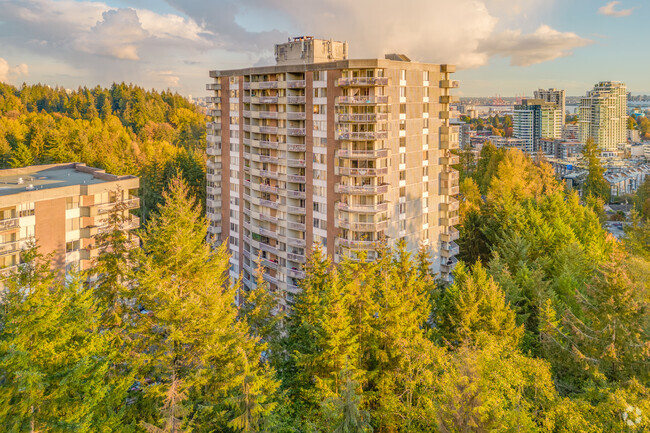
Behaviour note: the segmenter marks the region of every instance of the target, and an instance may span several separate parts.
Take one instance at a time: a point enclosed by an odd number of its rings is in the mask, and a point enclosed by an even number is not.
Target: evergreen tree
[[[604,174],[605,170],[602,165],[599,158],[601,151],[593,139],[589,138],[585,144],[583,150],[583,156],[586,160],[588,165],[588,174],[584,184],[583,195],[586,196],[590,195],[606,201],[610,199],[611,190],[608,183],[604,178]]]

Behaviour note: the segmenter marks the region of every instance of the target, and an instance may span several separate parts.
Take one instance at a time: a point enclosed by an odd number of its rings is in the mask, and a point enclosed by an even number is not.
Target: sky
[[[647,0],[320,0],[114,0],[92,1],[62,0],[0,0],[0,81],[17,85],[37,83],[73,88],[124,81],[159,90],[168,88],[188,96],[205,96],[209,70],[273,64],[273,46],[292,36],[309,35],[326,39],[345,40],[350,44],[350,58],[382,57],[389,52],[405,53],[414,61],[456,64],[460,96],[530,96],[535,89],[553,87],[566,89],[568,95],[581,96],[598,81],[613,80],[625,82],[632,94],[650,94],[650,59],[648,55],[650,4]]]

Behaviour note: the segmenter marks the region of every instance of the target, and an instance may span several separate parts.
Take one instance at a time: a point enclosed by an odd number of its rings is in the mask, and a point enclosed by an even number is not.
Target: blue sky
[[[403,52],[414,60],[459,65],[457,77],[461,82],[459,93],[465,96],[529,95],[538,87],[564,87],[569,95],[581,95],[600,80],[624,81],[631,92],[650,94],[650,60],[646,48],[650,35],[647,24],[650,6],[647,0],[622,0],[618,2],[595,0],[374,0],[116,0],[90,1],[64,0],[0,0],[0,80],[14,84],[40,82],[68,87],[106,85],[114,81],[132,82],[150,88],[170,88],[186,95],[203,96],[209,69],[223,69],[272,63],[273,44],[285,41],[287,37],[305,34],[349,41],[351,57],[376,57],[388,52]]]

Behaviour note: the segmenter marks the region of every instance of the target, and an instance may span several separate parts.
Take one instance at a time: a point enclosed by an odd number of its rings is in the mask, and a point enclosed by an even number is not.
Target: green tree
[[[604,174],[605,170],[600,161],[600,155],[601,151],[592,138],[589,138],[585,144],[583,150],[583,157],[586,159],[588,167],[588,174],[584,184],[583,195],[588,196],[590,195],[603,200],[608,201],[610,197],[611,191],[608,183],[604,178]]]

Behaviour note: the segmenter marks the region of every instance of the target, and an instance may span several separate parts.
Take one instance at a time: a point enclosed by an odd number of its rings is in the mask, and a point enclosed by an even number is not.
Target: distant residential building
[[[588,92],[586,96],[580,99],[579,114],[579,138],[582,143],[586,143],[588,139],[592,138],[602,151],[614,152],[625,148],[627,140],[627,95],[625,83],[606,81],[595,85],[593,90]]]
[[[14,169],[0,170],[0,275],[5,276],[15,270],[20,263],[20,252],[35,240],[41,254],[52,254],[52,265],[56,269],[69,271],[74,268],[82,270],[89,269],[103,247],[95,242],[95,236],[107,229],[108,215],[119,201],[123,204],[123,212],[127,221],[124,228],[128,230],[139,227],[139,219],[128,212],[139,207],[139,200],[135,195],[139,186],[139,179],[134,176],[118,176],[78,163],[32,166]],[[133,235],[133,241],[137,243],[137,238]]]
[[[534,99],[540,99],[546,102],[551,103],[556,105],[560,112],[561,120],[561,128],[563,128],[565,124],[566,110],[566,95],[565,90],[558,90],[554,88],[548,89],[540,89],[534,92]]]
[[[641,142],[640,131],[635,129],[627,129],[627,141],[633,143],[639,143]]]
[[[582,155],[583,144],[577,140],[553,139],[540,139],[540,147],[545,155],[552,158],[556,158],[560,160],[567,160],[579,157]]]
[[[634,194],[640,186],[650,174],[650,164],[645,164],[637,167],[626,169],[628,170],[612,173],[605,173],[604,177],[611,187],[611,196],[618,196],[626,194]]]
[[[497,136],[492,136],[487,139],[498,148],[513,148],[521,150],[522,152],[526,152],[531,153],[528,149],[528,144],[526,140],[518,138]]]
[[[579,135],[580,127],[578,123],[566,123],[563,129],[562,136],[563,139],[572,140],[579,140]]]
[[[525,151],[530,154],[534,153],[538,148],[540,138],[560,138],[562,133],[562,118],[560,110],[554,103],[547,102],[540,99],[523,99],[521,104],[515,105],[513,119],[513,133],[514,137],[525,141]]]
[[[411,253],[426,244],[432,254],[431,268],[449,282],[455,263],[459,203],[457,199],[459,174],[452,166],[460,160],[450,151],[458,148],[459,129],[449,123],[453,117],[449,106],[456,101],[451,92],[459,83],[451,79],[455,66],[412,62],[404,55],[387,55],[385,59],[347,59],[347,44],[304,37],[276,46],[277,65],[209,72],[214,81],[206,87],[214,92],[211,114],[214,120],[207,125],[207,218],[217,243],[227,242],[231,255],[231,274],[235,279],[242,275],[245,288],[256,287],[254,272],[260,258],[265,280],[289,302],[298,289],[298,281],[305,277],[304,265],[314,245],[319,245],[336,264],[347,257],[374,259],[376,249],[385,241],[392,247],[402,240]]]

